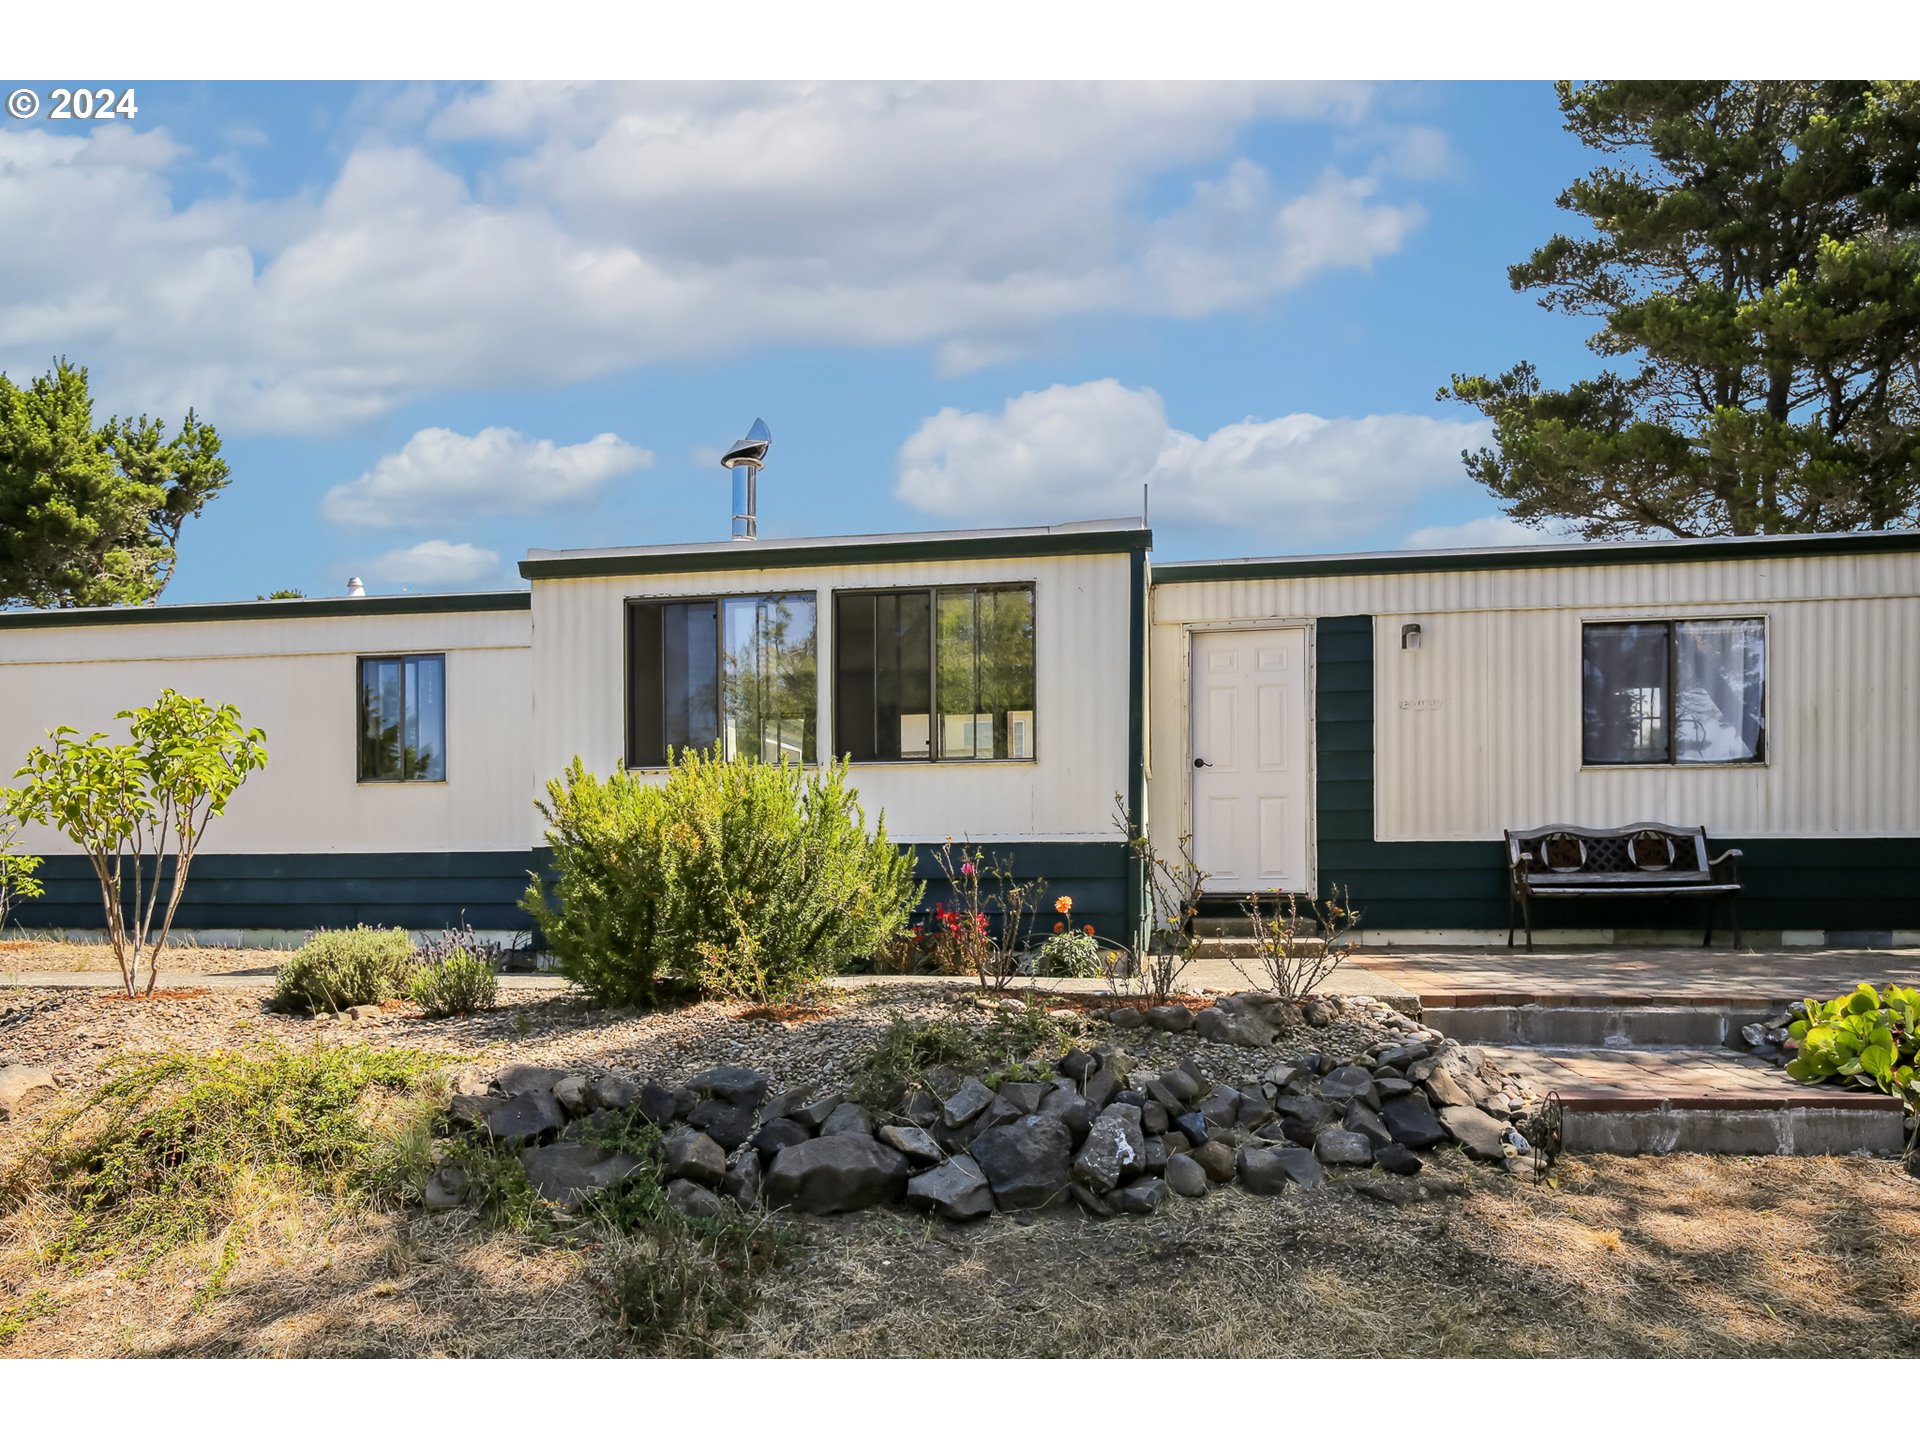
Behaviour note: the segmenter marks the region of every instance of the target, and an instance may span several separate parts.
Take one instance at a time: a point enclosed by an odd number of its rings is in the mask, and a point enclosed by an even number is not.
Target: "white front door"
[[[1190,767],[1195,858],[1211,892],[1308,891],[1309,883],[1307,631],[1295,629],[1193,631],[1191,650]]]

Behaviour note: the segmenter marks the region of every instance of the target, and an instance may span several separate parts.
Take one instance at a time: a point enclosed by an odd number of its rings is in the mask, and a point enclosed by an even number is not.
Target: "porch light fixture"
[[[1422,642],[1422,626],[1416,622],[1403,624],[1401,632],[1401,644],[1403,650],[1420,650]]]

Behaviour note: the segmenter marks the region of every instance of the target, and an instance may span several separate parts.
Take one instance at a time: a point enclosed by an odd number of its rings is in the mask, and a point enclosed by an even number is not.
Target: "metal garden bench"
[[[1652,822],[1607,829],[1594,829],[1565,825],[1505,831],[1509,869],[1509,947],[1514,943],[1516,909],[1525,929],[1528,949],[1533,949],[1532,901],[1552,898],[1699,895],[1709,897],[1704,946],[1712,943],[1714,914],[1721,897],[1726,897],[1735,946],[1742,944],[1737,912],[1739,849],[1730,849],[1710,860],[1704,827],[1676,827]]]

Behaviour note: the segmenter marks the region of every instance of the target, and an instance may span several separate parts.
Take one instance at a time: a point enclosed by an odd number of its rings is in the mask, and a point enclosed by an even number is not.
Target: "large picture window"
[[[359,660],[358,693],[359,736],[358,780],[365,782],[445,781],[446,773],[445,659],[443,655],[364,657]]]
[[[856,761],[1034,759],[1035,753],[1034,593],[1030,585],[839,593],[835,599],[835,753]]]
[[[1763,619],[1637,621],[1583,625],[1583,764],[1755,764],[1765,760],[1766,635]]]
[[[815,759],[817,688],[814,597],[806,593],[630,603],[628,610],[629,684],[627,765],[634,767],[664,766],[668,750],[721,748],[726,756],[809,763]]]

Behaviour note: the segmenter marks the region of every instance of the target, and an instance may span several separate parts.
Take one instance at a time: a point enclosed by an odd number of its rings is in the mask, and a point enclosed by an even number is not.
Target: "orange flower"
[[[1086,924],[1083,928],[1085,934],[1091,937],[1095,934],[1095,927],[1091,924]]]
[[[1056,912],[1064,915],[1071,913],[1073,902],[1071,896],[1063,895],[1056,900],[1055,905]]]
[[[1056,922],[1053,927],[1053,932],[1057,934],[1063,932],[1065,928],[1064,922]]]

